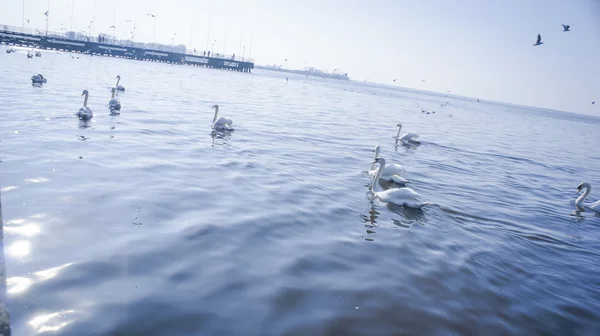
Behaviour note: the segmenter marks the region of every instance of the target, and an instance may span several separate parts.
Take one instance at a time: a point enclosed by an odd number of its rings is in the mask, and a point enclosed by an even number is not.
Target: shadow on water
[[[0,185],[0,336],[9,336],[11,333],[9,316],[6,305],[7,292],[6,277],[6,267],[4,253],[4,235],[3,233],[4,229],[2,211],[2,204],[1,191],[2,189]]]

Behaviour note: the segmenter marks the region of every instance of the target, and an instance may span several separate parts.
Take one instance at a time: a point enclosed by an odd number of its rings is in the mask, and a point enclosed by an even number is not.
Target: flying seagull
[[[396,79],[394,79],[393,82],[396,82]]]
[[[28,25],[30,22],[30,20],[27,20]]]
[[[49,11],[47,11],[43,14],[46,16],[50,15],[49,14]]]
[[[113,25],[108,28],[117,28]]]
[[[563,28],[563,31],[566,32],[570,31],[570,25],[566,25],[562,24]]]
[[[541,40],[541,36],[542,35],[538,34],[536,44],[535,42],[534,46],[538,46],[543,44],[543,42]]]
[[[153,17],[153,19],[156,15],[149,13],[146,14],[149,15]]]
[[[124,22],[132,22],[132,20],[124,20]]]
[[[594,101],[590,104],[594,105],[595,103],[595,101]]]

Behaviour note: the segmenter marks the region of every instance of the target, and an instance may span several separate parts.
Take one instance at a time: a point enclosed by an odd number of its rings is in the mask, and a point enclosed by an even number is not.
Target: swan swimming
[[[43,84],[47,83],[47,79],[42,75],[40,74],[38,74],[31,77],[32,83],[33,84]]]
[[[121,104],[118,98],[115,98],[116,89],[114,88],[111,89],[112,93],[112,96],[110,101],[109,102],[109,109],[111,113],[112,114],[120,114],[121,106]]]
[[[387,181],[390,181],[401,184],[405,184],[410,182],[401,176],[406,175],[406,170],[399,164],[395,164],[393,163],[385,166],[381,174],[380,179]],[[376,175],[380,168],[375,168],[376,163],[374,161],[367,172],[369,176],[373,179]],[[380,146],[378,145],[371,151],[375,152],[374,160],[379,157],[380,150]]]
[[[88,90],[83,90],[82,95],[83,96],[85,96],[84,101],[83,107],[81,107],[77,113],[77,116],[82,120],[88,120],[92,118],[93,117],[93,113],[91,109],[87,106],[88,97],[89,95]]]
[[[584,189],[585,189],[584,193],[577,198],[575,202],[576,205],[582,208],[587,208],[595,212],[596,212],[600,213],[600,200],[595,202],[596,203],[589,204],[585,204],[583,203],[590,193],[592,188],[590,184],[586,182],[584,182],[579,184],[577,188],[578,192],[580,192]]]
[[[416,139],[420,136],[416,133],[411,133],[413,132],[406,133],[401,136],[400,135],[401,130],[402,128],[402,124],[398,123],[400,124],[397,124],[398,130],[397,137],[396,135],[395,139],[402,142],[406,144],[410,142],[412,142],[419,143]]]
[[[380,164],[380,168],[375,177],[371,186],[371,191],[373,195],[373,198],[377,198],[382,201],[419,209],[432,203],[422,201],[420,195],[410,188],[405,187],[401,188],[394,188],[382,191],[376,191],[378,184],[377,182],[380,177],[381,173],[385,168],[385,158],[377,157],[375,162]]]
[[[119,85],[119,84],[121,77],[122,76],[118,75],[115,77],[117,78],[117,82],[115,87],[117,91],[125,91],[125,88],[121,85]]]
[[[212,124],[212,128],[215,130],[232,130],[234,129],[230,126],[234,123],[233,122],[230,118],[224,117],[222,116],[217,119],[219,110],[219,105],[213,105],[215,112]]]

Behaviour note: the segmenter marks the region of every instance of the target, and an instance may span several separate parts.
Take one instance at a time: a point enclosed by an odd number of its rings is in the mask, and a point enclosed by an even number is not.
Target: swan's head
[[[118,75],[115,77],[120,80],[122,78],[120,77],[122,76]]]
[[[402,126],[402,124],[398,123],[396,126],[401,128]]]
[[[375,154],[375,157],[378,157],[380,152],[380,147],[381,146],[377,145],[373,148],[372,152],[376,153]]]
[[[216,105],[216,104],[211,107],[214,109],[218,109],[219,107],[219,105]]]
[[[386,162],[384,158],[380,157],[377,157],[374,161],[374,163],[379,163],[381,165],[385,165]]]
[[[577,187],[578,192],[580,192],[584,189],[588,189],[590,188],[590,184],[586,182],[581,182],[583,183],[580,183]]]
[[[82,95],[82,96],[87,95],[88,95],[88,90],[83,90]]]

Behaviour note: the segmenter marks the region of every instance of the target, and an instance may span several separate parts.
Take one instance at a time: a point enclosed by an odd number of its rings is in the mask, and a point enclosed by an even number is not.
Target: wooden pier
[[[226,55],[205,51],[201,52],[189,51],[183,46],[169,46],[158,44],[149,44],[118,40],[107,40],[100,37],[91,37],[71,32],[63,33],[49,32],[45,33],[35,32],[19,27],[0,25],[0,43],[10,45],[77,53],[106,56],[138,60],[190,65],[244,72],[250,73],[254,67],[254,62],[250,59],[233,55]]]

